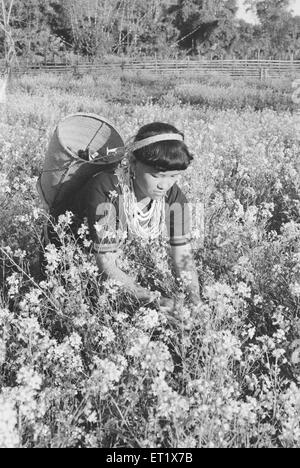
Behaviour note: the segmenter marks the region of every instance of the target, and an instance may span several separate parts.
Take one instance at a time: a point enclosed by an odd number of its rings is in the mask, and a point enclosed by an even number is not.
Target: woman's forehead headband
[[[171,133],[167,134],[161,134],[151,137],[138,141],[134,142],[130,147],[130,150],[133,152],[148,146],[154,143],[165,141],[179,141],[183,142],[184,140],[183,136],[179,134]]]

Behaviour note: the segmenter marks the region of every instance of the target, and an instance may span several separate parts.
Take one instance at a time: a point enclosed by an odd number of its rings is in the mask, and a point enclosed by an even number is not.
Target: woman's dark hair
[[[184,141],[170,140],[157,142],[133,152],[134,155],[138,161],[153,167],[159,171],[184,170],[188,168],[193,159]],[[155,122],[141,127],[136,136],[134,141],[137,142],[156,135],[173,133],[181,135],[184,139],[184,135],[173,126],[169,124],[160,122]]]

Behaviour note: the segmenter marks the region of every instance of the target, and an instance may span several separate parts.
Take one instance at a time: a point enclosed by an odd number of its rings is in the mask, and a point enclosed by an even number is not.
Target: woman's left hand
[[[161,297],[160,300],[160,311],[165,314],[165,315],[169,322],[173,324],[178,325],[180,324],[180,320],[178,316],[177,315],[176,306],[177,306],[175,298]]]
[[[161,311],[167,313],[174,312],[176,307],[176,302],[174,298],[171,298],[165,297],[164,296],[160,298],[159,305]]]

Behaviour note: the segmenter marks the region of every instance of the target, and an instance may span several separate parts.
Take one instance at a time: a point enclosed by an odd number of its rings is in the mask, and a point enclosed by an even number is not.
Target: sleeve
[[[106,179],[102,174],[98,177],[94,177],[89,187],[86,197],[86,214],[88,221],[91,238],[93,242],[93,251],[97,253],[116,252],[119,246],[118,223],[118,208],[119,193],[116,192],[116,187],[109,176]]]
[[[181,246],[185,245],[189,243],[191,239],[191,224],[190,209],[188,201],[186,197],[176,183],[171,189],[166,199],[166,225],[169,238],[169,242],[171,246]]]

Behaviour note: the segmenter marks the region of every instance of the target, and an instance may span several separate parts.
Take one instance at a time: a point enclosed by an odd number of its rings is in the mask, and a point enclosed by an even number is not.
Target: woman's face
[[[138,201],[148,197],[154,200],[158,200],[166,195],[167,191],[179,180],[182,171],[178,170],[162,172],[158,171],[152,167],[144,164],[138,161],[134,163],[135,178],[134,183],[135,194]]]

